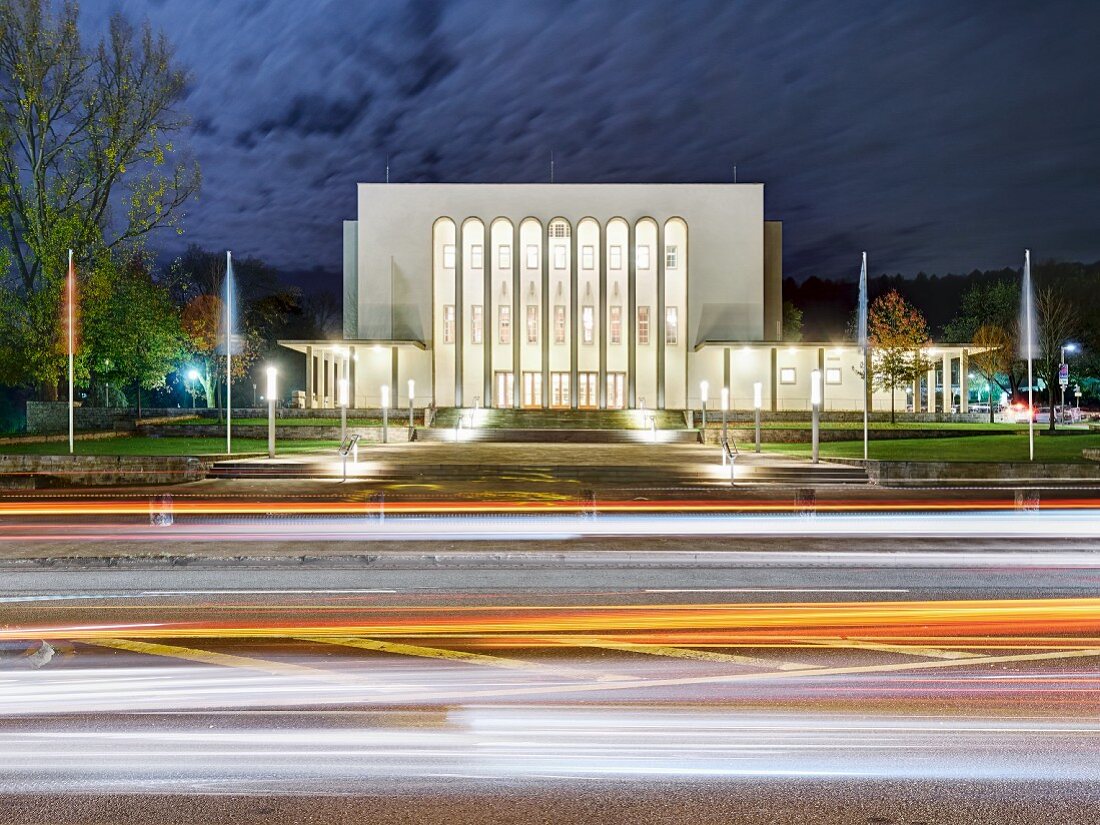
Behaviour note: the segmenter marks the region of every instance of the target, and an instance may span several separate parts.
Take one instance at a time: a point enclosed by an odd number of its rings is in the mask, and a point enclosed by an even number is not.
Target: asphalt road
[[[1095,822],[1100,820],[1100,596],[1100,559],[1093,539],[977,538],[959,531],[936,538],[875,535],[614,537],[544,538],[451,548],[414,539],[364,546],[324,564],[327,541],[304,547],[287,535],[276,553],[254,537],[246,564],[226,557],[163,563],[130,555],[125,563],[8,561],[0,575],[0,808],[11,822],[856,822]],[[240,543],[222,537],[212,544],[229,552]]]

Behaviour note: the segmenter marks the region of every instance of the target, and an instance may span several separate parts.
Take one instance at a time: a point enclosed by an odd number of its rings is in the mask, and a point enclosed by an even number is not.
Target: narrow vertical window
[[[482,269],[484,264],[483,255],[483,245],[471,245],[471,256],[470,265],[472,269]]]
[[[648,345],[650,342],[650,306],[637,306],[637,340],[639,345]]]
[[[529,269],[537,269],[539,266],[539,257],[538,246],[533,244],[526,245],[526,267]]]
[[[510,313],[511,307],[508,305],[500,305],[498,309],[498,331],[500,344],[511,344],[511,317]]]
[[[636,264],[636,269],[646,270],[651,267],[650,248],[648,245],[637,245],[636,252],[637,257]]]
[[[594,269],[594,247],[590,245],[586,245],[582,247],[582,268],[586,270]]]
[[[614,270],[622,270],[622,247],[619,245],[612,245],[609,250],[609,267]]]
[[[471,305],[471,343],[477,345],[483,342],[483,305]]]
[[[455,305],[445,305],[443,308],[443,344],[453,344],[455,333]]]
[[[502,245],[498,247],[498,267],[502,269],[511,269],[511,250],[510,246]]]
[[[455,269],[455,245],[451,244],[446,244],[443,248],[443,267],[446,269]]]
[[[566,247],[561,245],[556,245],[554,248],[554,269],[566,269]]]
[[[676,345],[678,342],[678,309],[674,306],[666,307],[666,322],[665,335],[666,345]]]
[[[554,340],[556,344],[564,344],[566,341],[566,307],[563,305],[556,305],[554,309]]]
[[[612,305],[610,309],[609,330],[610,344],[617,345],[622,343],[622,307],[619,305]]]
[[[527,343],[534,344],[538,342],[538,305],[527,305],[526,310],[526,331]]]
[[[666,269],[673,270],[678,268],[678,247],[675,245],[666,245]]]
[[[582,309],[582,343],[591,345],[594,341],[594,307],[591,305],[585,305]]]

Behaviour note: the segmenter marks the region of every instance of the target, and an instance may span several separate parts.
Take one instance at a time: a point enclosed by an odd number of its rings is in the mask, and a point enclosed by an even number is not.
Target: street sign
[[[1059,365],[1059,383],[1062,388],[1068,387],[1069,382],[1069,373],[1068,364],[1063,363]]]

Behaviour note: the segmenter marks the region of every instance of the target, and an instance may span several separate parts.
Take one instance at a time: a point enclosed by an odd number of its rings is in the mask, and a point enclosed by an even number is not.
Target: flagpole
[[[1025,321],[1027,340],[1028,379],[1029,445],[1029,460],[1034,461],[1034,420],[1033,395],[1033,348],[1032,315],[1031,279],[1030,266],[1030,250],[1025,249],[1024,285],[1025,295]]]
[[[226,441],[226,454],[232,454],[231,432],[232,406],[231,401],[231,386],[232,382],[231,359],[232,302],[231,279],[232,275],[231,264],[231,252],[227,250],[226,289],[226,310],[225,314],[226,336],[226,408],[227,418]]]
[[[863,402],[863,455],[864,461],[868,461],[869,423],[868,396],[869,362],[867,356],[867,340],[866,336],[867,324],[866,314],[867,310],[866,300],[867,257],[865,250],[862,254],[861,279],[861,292],[860,311],[862,316],[860,328],[864,335],[860,342],[863,359],[863,377],[864,381]]]
[[[73,267],[73,251],[69,248],[68,255],[67,338],[68,360],[68,386],[69,402],[68,417],[69,453],[74,454],[74,353],[73,306],[75,295],[75,279]]]

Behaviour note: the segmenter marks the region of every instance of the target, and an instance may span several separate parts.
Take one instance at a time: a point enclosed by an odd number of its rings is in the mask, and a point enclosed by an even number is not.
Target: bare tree
[[[1035,304],[1038,329],[1038,359],[1039,373],[1046,384],[1048,398],[1049,418],[1048,431],[1053,433],[1056,429],[1055,418],[1056,393],[1058,386],[1058,375],[1062,348],[1075,333],[1078,325],[1078,315],[1074,304],[1062,290],[1055,286],[1046,286],[1037,291]]]

